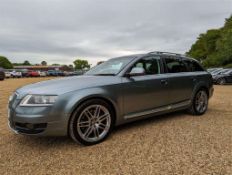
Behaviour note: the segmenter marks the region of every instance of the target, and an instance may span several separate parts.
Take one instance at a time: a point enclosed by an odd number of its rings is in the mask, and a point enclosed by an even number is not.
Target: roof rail
[[[165,54],[179,56],[186,56],[184,55],[170,52],[168,52],[154,51],[152,52],[147,53],[150,54]]]

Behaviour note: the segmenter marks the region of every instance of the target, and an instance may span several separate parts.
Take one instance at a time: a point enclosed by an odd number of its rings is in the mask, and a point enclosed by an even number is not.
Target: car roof
[[[112,58],[109,60],[116,59],[121,59],[125,58],[126,60],[126,58],[137,59],[141,58],[145,56],[155,55],[156,56],[174,56],[182,58],[187,59],[194,61],[199,62],[199,61],[195,59],[182,54],[175,53],[169,52],[153,51],[154,52],[150,52],[141,54],[135,54],[123,56]]]
[[[110,59],[110,60],[115,59],[123,59],[126,58],[124,59],[131,58],[132,59],[144,56],[147,54],[134,54],[132,55],[128,55],[116,57]]]

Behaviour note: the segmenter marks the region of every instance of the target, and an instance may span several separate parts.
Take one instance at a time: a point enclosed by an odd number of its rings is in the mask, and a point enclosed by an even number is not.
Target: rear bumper
[[[210,99],[213,95],[214,91],[214,87],[212,86],[209,90],[209,97]]]

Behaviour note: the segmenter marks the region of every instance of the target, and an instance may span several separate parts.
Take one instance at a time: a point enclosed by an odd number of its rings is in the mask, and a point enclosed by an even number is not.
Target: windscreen
[[[115,75],[119,73],[129,62],[133,60],[134,57],[130,56],[131,57],[123,57],[111,59],[105,62],[101,63],[101,64],[94,67],[87,72],[86,71],[85,75]]]

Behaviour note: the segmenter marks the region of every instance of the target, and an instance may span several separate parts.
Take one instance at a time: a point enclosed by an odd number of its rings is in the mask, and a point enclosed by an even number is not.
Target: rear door
[[[193,72],[189,72],[187,65],[183,62],[182,58],[175,56],[163,56],[163,60],[165,67],[166,73],[168,76],[168,80],[170,88],[171,89],[170,92],[169,100],[170,104],[180,103],[183,102],[188,101],[191,99],[192,93],[194,87],[194,83],[196,80],[196,79]]]

